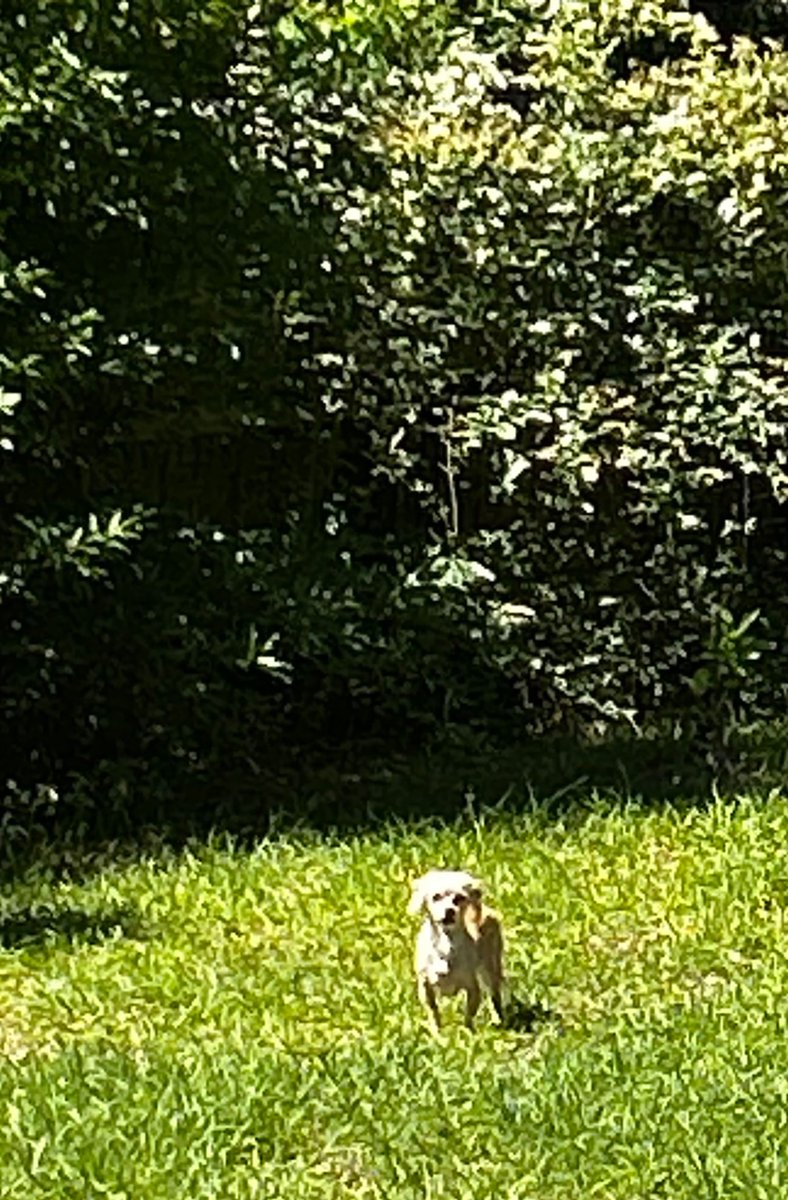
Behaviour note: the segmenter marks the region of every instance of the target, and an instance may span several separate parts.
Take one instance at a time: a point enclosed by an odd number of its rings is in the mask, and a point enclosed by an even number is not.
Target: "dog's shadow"
[[[95,944],[115,936],[139,938],[144,934],[138,914],[128,907],[118,907],[102,912],[93,912],[74,907],[54,909],[42,904],[8,911],[0,911],[0,949],[8,950],[45,945],[57,940]]]
[[[512,995],[505,1006],[501,1026],[505,1030],[517,1033],[529,1034],[537,1032],[540,1027],[548,1025],[560,1026],[561,1022],[560,1014],[539,1002],[528,1003]]]

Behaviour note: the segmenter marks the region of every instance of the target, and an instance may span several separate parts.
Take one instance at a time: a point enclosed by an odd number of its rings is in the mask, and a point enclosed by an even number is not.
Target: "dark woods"
[[[788,67],[778,2],[736,6],[740,28],[708,6],[578,0],[491,5],[147,3],[7,4],[0,36],[4,117],[0,163],[0,455],[0,566],[2,782],[6,831],[67,811],[123,829],[143,820],[289,807],[293,815],[335,820],[367,768],[452,742],[485,753],[552,735],[598,743],[611,736],[688,742],[713,771],[733,765],[739,731],[783,716],[786,595],[786,215]]]

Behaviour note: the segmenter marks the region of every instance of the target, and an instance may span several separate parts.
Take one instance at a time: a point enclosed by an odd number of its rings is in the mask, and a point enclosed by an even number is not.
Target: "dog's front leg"
[[[480,972],[483,980],[490,990],[492,1004],[499,1022],[503,1024],[504,1014],[502,996],[503,974],[502,956],[503,946],[500,925],[496,919],[489,915],[482,924],[478,943],[481,957]]]
[[[440,1020],[435,989],[424,977],[420,977],[418,981],[418,990],[419,998],[427,1012],[429,1024],[432,1031],[437,1034],[440,1029]]]
[[[502,987],[503,979],[500,964],[496,964],[493,969],[488,968],[482,971],[482,977],[487,984],[490,990],[490,998],[499,1023],[503,1024],[504,1018],[504,1013],[502,995]]]
[[[473,1030],[473,1022],[481,1001],[481,991],[478,982],[475,978],[466,990],[465,1026],[470,1030]]]

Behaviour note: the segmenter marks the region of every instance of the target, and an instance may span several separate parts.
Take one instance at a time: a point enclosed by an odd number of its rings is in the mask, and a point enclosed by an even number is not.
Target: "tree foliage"
[[[74,784],[128,808],[129,787],[165,801],[175,792],[213,803],[219,789],[260,790],[281,747],[426,737],[448,723],[504,722],[511,737],[554,729],[712,730],[719,741],[739,720],[781,713],[785,697],[786,275],[788,59],[767,12],[742,6],[744,37],[680,0],[512,0],[508,3],[228,3],[15,0],[0,33],[0,259],[3,687],[10,807]]]

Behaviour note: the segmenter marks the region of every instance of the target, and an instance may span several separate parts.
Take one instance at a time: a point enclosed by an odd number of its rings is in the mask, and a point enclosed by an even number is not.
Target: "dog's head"
[[[463,922],[469,910],[478,911],[481,902],[482,890],[479,881],[465,871],[449,870],[431,870],[412,884],[412,894],[408,909],[410,913],[417,913],[423,909],[434,924],[442,928],[450,928]]]

